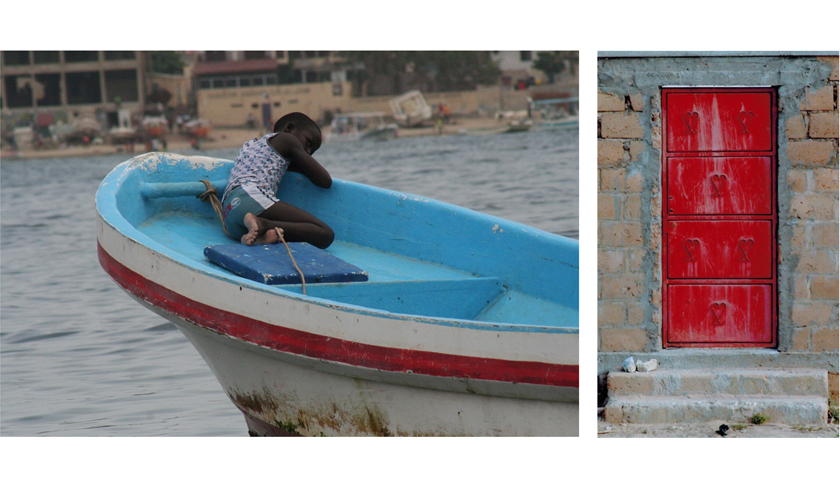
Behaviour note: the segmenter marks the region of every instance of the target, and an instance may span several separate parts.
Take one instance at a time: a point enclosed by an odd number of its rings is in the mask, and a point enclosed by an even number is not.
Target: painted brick
[[[601,285],[601,297],[605,299],[631,299],[640,297],[643,288],[641,275],[633,274],[625,274],[614,276],[605,276],[601,278],[600,287]]]
[[[624,212],[623,210],[624,219],[638,219],[642,216],[641,199],[641,194],[633,194],[631,195],[627,195],[624,200]]]
[[[836,262],[828,251],[822,250],[801,253],[798,264],[796,268],[796,273],[815,274],[827,274],[834,273]]]
[[[833,85],[829,85],[816,89],[812,89],[809,87],[806,92],[806,98],[800,108],[801,110],[814,111],[827,111],[834,110],[834,89]]]
[[[793,274],[794,282],[794,298],[801,300],[806,300],[810,299],[810,288],[807,275]]]
[[[630,271],[637,272],[642,270],[646,253],[646,249],[632,249],[630,252]]]
[[[828,164],[836,155],[836,148],[833,142],[818,140],[803,140],[801,141],[793,141],[788,144],[787,151],[788,156],[792,165],[798,165],[815,166]]]
[[[838,278],[835,276],[822,277],[824,276],[812,276],[810,279],[810,298],[813,300],[838,300]]]
[[[640,115],[636,113],[604,113],[601,117],[601,134],[603,138],[617,138],[638,139],[643,138],[644,133],[640,121]]]
[[[838,138],[838,129],[840,129],[840,117],[838,116],[838,112],[824,112],[822,113],[811,113],[809,125],[809,136],[812,138]]]
[[[839,330],[836,328],[823,328],[814,330],[812,334],[812,340],[811,347],[812,351],[838,351],[838,339],[840,339],[838,335]]]
[[[599,90],[598,95],[597,107],[599,112],[610,112],[625,111],[625,102],[624,97],[616,94],[604,92]]]
[[[617,196],[606,194],[598,194],[598,218],[603,219],[616,220],[617,218],[616,202]]]
[[[627,318],[626,323],[629,325],[642,325],[645,319],[645,314],[643,306],[636,303],[627,305]]]
[[[625,261],[626,255],[623,250],[601,250],[598,255],[598,264],[599,272],[606,273],[621,273],[625,271]]]
[[[814,245],[818,247],[834,247],[835,251],[840,241],[840,236],[838,233],[838,225],[833,223],[828,223],[826,224],[814,224],[812,232],[812,237]]]
[[[623,191],[626,177],[626,170],[622,168],[612,169],[600,169],[601,185],[601,191]]]
[[[798,170],[790,170],[788,173],[788,184],[793,192],[802,193],[806,191],[808,187],[807,174],[807,170],[796,169]]]
[[[630,99],[631,107],[635,112],[640,112],[644,110],[644,96],[640,93],[635,93],[630,95]]]
[[[814,171],[815,187],[816,190],[825,190],[838,191],[838,170],[830,168],[822,168]]]
[[[644,159],[642,155],[646,148],[645,142],[637,140],[633,140],[629,142],[629,146],[628,150],[630,155],[630,162],[636,162]]]
[[[644,176],[639,172],[635,172],[626,177],[626,191],[629,193],[641,193],[644,189]]]
[[[818,57],[819,62],[827,63],[832,66],[832,70],[829,75],[828,79],[832,81],[838,81],[838,56],[831,56],[829,57]]]
[[[647,345],[648,339],[646,331],[638,328],[622,329],[613,328],[609,329],[602,329],[600,333],[601,339],[601,346],[600,350],[604,352],[629,351],[643,351]]]
[[[792,346],[792,351],[806,351],[810,349],[810,328],[796,328],[794,331]]]
[[[788,139],[802,139],[806,138],[807,134],[804,115],[799,114],[789,118],[786,122],[786,135]]]
[[[602,246],[642,246],[643,239],[642,234],[642,225],[638,223],[620,222],[603,224],[600,226]]]
[[[619,140],[610,140],[598,139],[598,165],[611,166],[620,164],[624,162],[625,150],[623,141]]]
[[[791,203],[791,214],[800,219],[818,219],[829,220],[834,219],[834,213],[837,200],[830,195],[826,194],[794,194]]]
[[[791,245],[793,252],[797,254],[800,253],[805,252],[809,249],[809,245],[807,231],[807,226],[804,224],[793,225],[791,240]]]
[[[813,326],[825,326],[829,324],[831,320],[834,307],[830,304],[822,303],[802,302],[796,301],[794,304],[791,318],[795,327]]]
[[[604,303],[599,305],[599,325],[622,325],[625,321],[625,305],[622,303]]]

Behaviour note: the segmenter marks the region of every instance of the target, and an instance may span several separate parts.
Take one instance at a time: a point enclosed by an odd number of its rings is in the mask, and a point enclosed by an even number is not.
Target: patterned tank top
[[[260,138],[247,141],[242,147],[230,173],[229,182],[223,194],[222,201],[226,198],[230,191],[240,185],[250,185],[254,186],[267,197],[277,202],[276,193],[278,186],[289,166],[290,162],[284,158],[269,144],[268,140],[278,133],[270,133]]]

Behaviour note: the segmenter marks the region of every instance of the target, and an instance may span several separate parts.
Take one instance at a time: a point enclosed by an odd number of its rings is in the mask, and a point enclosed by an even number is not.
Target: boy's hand
[[[291,170],[300,172],[306,176],[317,186],[324,188],[330,188],[332,183],[331,177],[325,168],[310,155],[320,146],[320,135],[316,132],[294,131],[280,133],[271,138],[270,142],[277,152],[289,161]]]

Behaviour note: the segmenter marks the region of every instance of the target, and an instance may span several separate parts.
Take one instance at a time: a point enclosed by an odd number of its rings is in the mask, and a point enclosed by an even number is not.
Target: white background
[[[580,341],[580,438],[474,439],[58,439],[0,438],[0,474],[7,478],[186,478],[394,478],[522,479],[541,478],[722,478],[836,478],[840,446],[839,439],[597,439],[596,395],[597,316],[597,51],[837,51],[840,47],[840,2],[819,0],[804,2],[669,1],[483,2],[428,1],[418,2],[351,1],[261,2],[183,2],[148,0],[140,2],[5,2],[0,12],[0,49],[123,50],[576,50],[580,51]]]

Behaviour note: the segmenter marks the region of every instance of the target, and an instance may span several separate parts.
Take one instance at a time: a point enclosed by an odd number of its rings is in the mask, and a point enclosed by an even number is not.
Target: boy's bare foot
[[[264,235],[258,238],[253,244],[269,244],[278,243],[283,232],[283,229],[279,228],[275,228],[266,230]]]
[[[265,228],[261,229],[262,223],[258,217],[251,213],[247,213],[244,218],[244,223],[248,231],[246,234],[241,237],[241,243],[248,245],[253,245],[257,239],[265,233]]]

